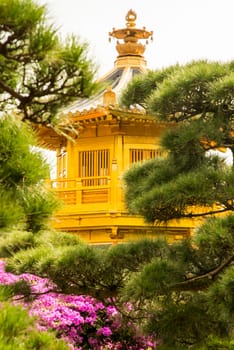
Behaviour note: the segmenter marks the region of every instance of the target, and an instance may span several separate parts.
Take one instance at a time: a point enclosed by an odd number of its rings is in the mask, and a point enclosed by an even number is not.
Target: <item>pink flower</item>
[[[98,336],[99,335],[103,335],[107,337],[109,337],[112,333],[111,329],[108,327],[101,327],[103,328],[99,328],[97,331]]]
[[[79,350],[92,347],[95,350],[107,349],[114,350],[121,350],[126,348],[127,341],[129,350],[137,350],[156,349],[151,337],[138,336],[138,327],[131,322],[127,325],[123,323],[122,316],[111,303],[107,306],[91,297],[82,295],[65,295],[48,291],[52,290],[56,290],[56,285],[46,278],[41,278],[31,274],[22,274],[18,276],[5,272],[5,262],[0,260],[0,284],[7,285],[23,280],[27,281],[31,288],[33,295],[38,294],[36,298],[26,302],[16,297],[13,302],[20,304],[29,311],[29,315],[36,316],[37,320],[37,328],[39,331],[51,329],[55,330],[59,338],[63,338],[67,343],[71,350]],[[125,308],[127,312],[134,312],[132,305],[128,303]],[[127,340],[124,338],[126,333]]]

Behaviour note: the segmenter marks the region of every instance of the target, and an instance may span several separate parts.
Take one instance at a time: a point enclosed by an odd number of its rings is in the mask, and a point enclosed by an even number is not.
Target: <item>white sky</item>
[[[114,27],[119,29],[125,27],[125,17],[129,9],[134,10],[137,14],[136,26],[140,28],[145,26],[147,30],[154,32],[154,41],[148,45],[145,54],[149,69],[157,69],[177,63],[185,63],[195,59],[205,58],[210,60],[227,61],[234,59],[234,0],[96,0],[39,0],[47,4],[52,18],[64,35],[73,33],[79,36],[81,40],[89,43],[91,56],[99,67],[98,76],[99,78],[113,68],[117,55],[114,38],[109,44],[108,34]]]

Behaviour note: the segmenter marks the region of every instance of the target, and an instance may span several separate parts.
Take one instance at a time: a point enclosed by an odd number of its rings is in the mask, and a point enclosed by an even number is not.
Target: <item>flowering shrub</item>
[[[139,333],[137,326],[132,322],[124,323],[121,315],[113,305],[106,306],[102,303],[89,296],[64,295],[53,292],[56,286],[52,282],[45,278],[41,278],[31,274],[22,274],[18,276],[4,271],[4,262],[0,260],[0,284],[5,285],[13,284],[22,280],[28,282],[31,288],[31,294],[32,298],[28,301],[23,299],[18,296],[14,297],[14,303],[21,303],[28,311],[30,315],[37,317],[37,325],[39,330],[46,330],[51,329],[56,331],[58,337],[65,339],[71,349],[77,350],[86,349],[106,349],[118,350],[125,349],[134,350],[155,349],[155,345],[150,337],[145,337]]]

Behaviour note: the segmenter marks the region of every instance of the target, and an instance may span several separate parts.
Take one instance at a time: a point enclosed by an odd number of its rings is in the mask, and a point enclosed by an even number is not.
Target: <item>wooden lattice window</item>
[[[107,184],[107,179],[106,177],[110,175],[110,153],[108,149],[101,149],[103,150],[98,150],[80,151],[78,155],[78,176],[81,178],[86,178],[81,182],[85,186],[92,186],[103,185]]]
[[[163,151],[158,149],[130,149],[129,160],[130,158],[130,164],[137,163],[135,162],[140,162],[158,157],[162,157],[163,155]]]

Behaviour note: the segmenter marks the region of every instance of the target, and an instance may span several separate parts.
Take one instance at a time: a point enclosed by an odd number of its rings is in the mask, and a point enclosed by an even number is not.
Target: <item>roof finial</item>
[[[131,8],[128,12],[125,18],[126,20],[126,28],[121,29],[117,29],[113,28],[112,32],[109,32],[109,38],[113,37],[117,39],[121,39],[124,41],[122,42],[117,41],[116,48],[119,54],[118,58],[119,57],[128,56],[134,56],[143,57],[144,52],[146,47],[140,42],[137,40],[146,40],[146,45],[148,42],[148,38],[153,39],[153,31],[147,31],[144,27],[141,29],[136,28],[136,23],[135,23],[137,16],[135,12]]]
[[[129,29],[131,27],[135,27],[136,24],[135,21],[137,17],[136,13],[131,9],[132,10],[129,10],[125,18],[127,22],[126,21],[126,25]]]

